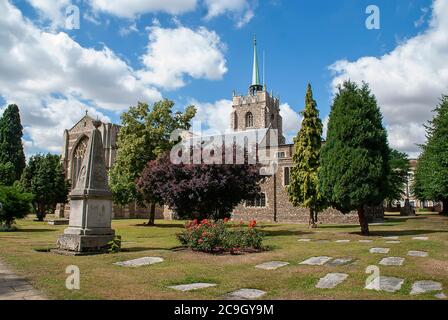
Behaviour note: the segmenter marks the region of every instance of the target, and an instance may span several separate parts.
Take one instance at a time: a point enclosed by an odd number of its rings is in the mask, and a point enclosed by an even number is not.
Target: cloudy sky
[[[179,111],[194,103],[199,111],[197,118],[208,128],[223,130],[228,127],[232,92],[246,93],[251,80],[252,38],[257,35],[260,56],[266,55],[266,86],[281,98],[285,130],[289,140],[300,127],[299,113],[302,109],[306,85],[310,81],[323,118],[328,116],[335,87],[345,79],[368,82],[379,101],[392,146],[415,157],[420,152],[416,144],[424,142],[425,134],[422,124],[431,118],[431,111],[443,93],[448,94],[448,0],[381,0],[369,1],[359,0],[317,1],[291,0],[87,0],[0,0],[0,113],[9,102],[19,104],[25,131],[25,147],[28,155],[38,152],[60,152],[63,130],[72,126],[86,111],[106,121],[120,123],[120,113],[140,101],[153,102],[165,97],[174,100]],[[373,3],[380,8],[380,30],[370,30],[365,27],[366,7]],[[79,10],[80,24],[73,29],[73,13]]]

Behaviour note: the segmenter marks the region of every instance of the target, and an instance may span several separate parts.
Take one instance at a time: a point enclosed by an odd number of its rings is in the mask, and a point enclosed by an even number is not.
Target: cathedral
[[[256,39],[254,42],[252,82],[246,95],[233,95],[233,108],[232,108],[230,129],[236,132],[259,129],[276,130],[278,137],[278,169],[275,174],[267,177],[261,186],[262,192],[254,198],[240,204],[233,212],[233,218],[239,220],[249,220],[254,219],[258,221],[299,223],[308,223],[309,214],[307,209],[294,207],[290,202],[286,190],[290,180],[290,170],[293,165],[292,158],[294,150],[294,144],[287,144],[283,135],[283,121],[280,111],[280,100],[271,93],[267,92],[265,85],[261,83],[259,69]],[[64,144],[62,156],[62,162],[68,179],[75,182],[84,156],[89,135],[93,128],[93,119],[87,114],[70,129],[64,131]],[[103,123],[100,128],[103,140],[106,165],[108,170],[112,167],[117,152],[116,141],[120,129],[119,125]],[[358,217],[355,213],[344,215],[332,208],[319,215],[320,223],[331,224],[358,223]],[[149,218],[149,210],[145,208],[139,208],[134,202],[124,207],[114,206],[113,213],[114,218]],[[370,208],[369,215],[371,221],[381,219],[384,214],[382,207],[376,209]],[[157,208],[156,219],[171,219],[172,215],[167,208]],[[60,217],[67,217],[69,212],[69,204],[59,205],[56,215]]]

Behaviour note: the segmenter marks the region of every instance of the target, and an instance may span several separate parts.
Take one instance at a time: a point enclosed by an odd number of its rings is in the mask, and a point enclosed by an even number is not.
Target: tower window
[[[249,111],[246,115],[246,128],[250,128],[254,127],[254,121],[253,114],[250,112]]]
[[[236,112],[234,114],[234,130],[237,130],[238,128],[238,116]]]

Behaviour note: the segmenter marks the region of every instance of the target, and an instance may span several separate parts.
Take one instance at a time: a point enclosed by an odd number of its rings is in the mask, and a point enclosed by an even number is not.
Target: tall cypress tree
[[[22,173],[26,165],[22,142],[23,130],[21,123],[20,115],[18,105],[12,104],[6,108],[0,121],[0,163],[5,164],[9,162],[14,165],[15,176],[15,180],[19,180]]]
[[[293,159],[294,165],[291,169],[291,177],[290,184],[287,189],[291,203],[297,207],[301,206],[309,209],[310,217],[309,223],[311,227],[316,227],[317,219],[317,214],[325,208],[323,199],[318,189],[318,172],[320,165],[320,152],[322,144],[323,125],[318,113],[317,104],[313,97],[312,89],[310,83],[308,85],[305,102],[305,108],[302,113],[303,119],[301,128],[294,140],[295,148]]]
[[[328,129],[327,140],[321,151],[321,169],[319,173],[320,190],[333,206],[345,214],[357,209],[362,235],[369,235],[368,221],[365,212],[365,206],[375,206],[381,204],[387,196],[389,168],[389,148],[387,140],[387,134],[382,123],[382,116],[375,97],[370,91],[366,83],[360,88],[354,83],[349,81],[344,83],[335,97],[330,115]]]
[[[434,110],[435,114],[434,119],[426,126],[427,132],[427,143],[422,146],[422,153],[419,159],[415,176],[414,194],[421,200],[430,200],[441,201],[443,204],[443,212],[448,214],[448,122],[448,96],[444,95],[441,100],[439,106]]]

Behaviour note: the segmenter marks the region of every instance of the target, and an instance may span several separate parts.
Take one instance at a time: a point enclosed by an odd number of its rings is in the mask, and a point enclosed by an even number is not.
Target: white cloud
[[[280,105],[280,114],[283,119],[283,133],[286,139],[286,143],[292,143],[293,139],[297,134],[301,127],[302,118],[297,112],[292,109],[288,103],[284,103]]]
[[[423,33],[405,41],[397,46],[393,51],[381,57],[364,57],[352,62],[344,60],[338,61],[330,67],[335,73],[333,87],[347,79],[358,82],[364,81],[370,84],[372,91],[376,96],[381,107],[389,133],[390,145],[413,156],[418,155],[419,149],[416,144],[424,143],[425,139],[423,124],[432,117],[431,111],[436,106],[441,95],[448,93],[448,0],[433,0],[432,17],[429,28]]]
[[[88,107],[72,96],[65,99],[60,99],[50,98],[46,101],[31,101],[31,104],[36,103],[32,107],[29,100],[27,104],[26,113],[22,112],[23,122],[32,123],[31,125],[25,125],[24,132],[30,136],[31,140],[25,141],[27,155],[29,155],[42,150],[42,146],[45,146],[45,150],[56,153],[61,153],[62,135],[65,129],[69,129],[84,116],[86,109],[89,113],[89,115],[95,118],[97,117],[104,122],[110,122],[110,118],[99,112],[92,107]]]
[[[156,25],[150,28],[149,41],[147,53],[141,58],[147,70],[139,72],[140,77],[147,83],[166,89],[175,89],[184,86],[186,81],[186,76],[197,79],[220,80],[227,71],[226,62],[224,55],[225,45],[221,42],[220,38],[214,31],[210,31],[203,27],[193,30],[186,27],[180,26],[173,29],[165,29]]]
[[[203,0],[206,6],[208,11],[205,18],[208,20],[224,14],[229,14],[236,20],[238,29],[242,27],[246,24],[251,21],[254,16],[254,12],[253,9],[256,5],[254,1],[244,0],[228,0],[224,1],[220,0]]]
[[[0,22],[0,94],[7,103],[16,103],[20,106],[24,126],[31,139],[26,146],[33,146],[33,150],[54,151],[57,143],[49,137],[50,133],[61,144],[63,129],[71,126],[88,104],[94,114],[93,108],[115,111],[123,110],[139,101],[151,102],[161,98],[160,92],[141,81],[127,64],[106,47],[101,50],[96,50],[82,47],[65,33],[61,32],[56,34],[42,31],[22,16],[21,12],[6,0],[0,0],[0,11],[2,15]]]
[[[213,103],[209,103],[199,102],[196,100],[191,100],[190,104],[196,106],[197,110],[197,114],[193,120],[195,122],[200,122],[202,125],[202,129],[206,131],[224,133],[230,130],[230,120],[232,109],[232,100],[221,99]]]
[[[195,10],[197,4],[197,0],[125,0],[127,1],[119,0],[90,0],[90,4],[94,10],[103,12],[123,18],[134,18],[139,15],[147,13],[163,12],[175,15],[189,12]]]
[[[43,20],[49,20],[51,23],[51,27],[54,29],[61,27],[65,25],[65,17],[66,9],[72,4],[72,0],[26,0],[29,4],[35,8]]]
[[[121,27],[119,31],[119,34],[123,37],[124,37],[134,32],[137,33],[139,32],[139,30],[135,22],[134,22],[130,24],[131,25]]]

